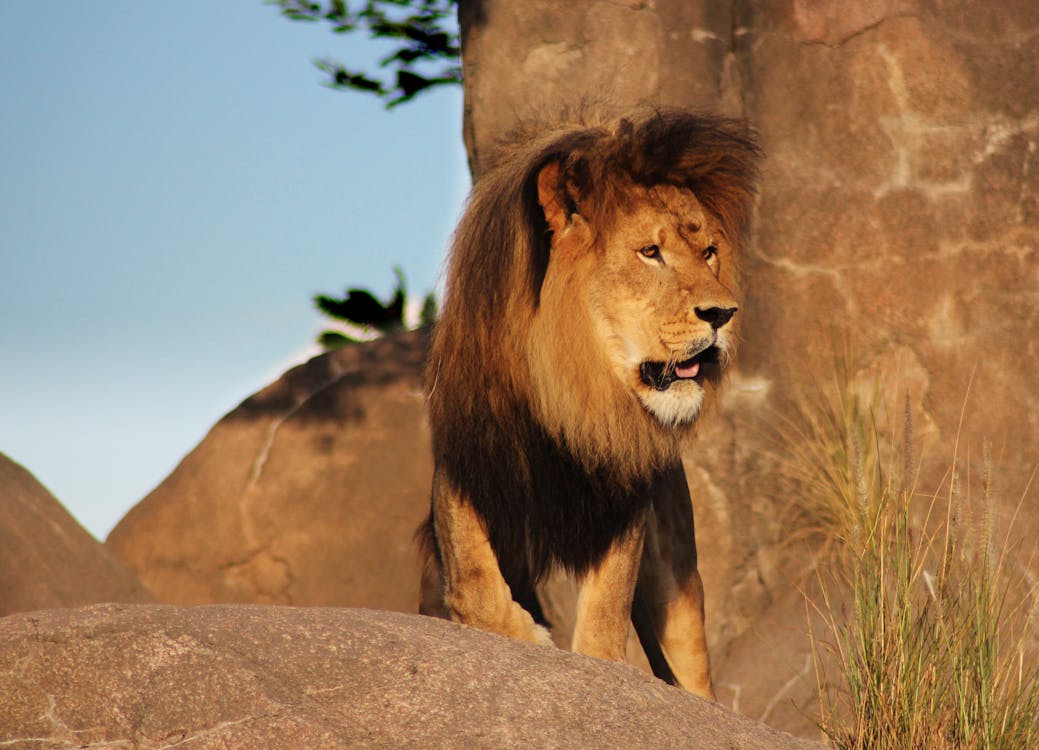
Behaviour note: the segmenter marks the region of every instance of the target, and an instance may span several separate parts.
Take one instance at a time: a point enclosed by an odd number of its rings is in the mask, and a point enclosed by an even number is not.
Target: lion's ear
[[[541,206],[550,229],[554,232],[558,233],[562,231],[568,222],[568,218],[565,204],[559,162],[551,162],[542,168],[538,175],[537,185],[538,201]]]

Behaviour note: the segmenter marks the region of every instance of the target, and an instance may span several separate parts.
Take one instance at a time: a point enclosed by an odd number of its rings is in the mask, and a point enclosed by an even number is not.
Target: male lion
[[[418,534],[426,552],[421,611],[535,643],[551,643],[534,586],[558,565],[580,580],[573,650],[611,660],[623,660],[630,618],[657,675],[700,695],[713,697],[704,632],[702,584],[697,569],[691,504],[679,450],[730,357],[736,333],[736,255],[749,226],[759,154],[752,131],[742,122],[669,110],[637,115],[609,123],[569,125],[514,134],[476,185],[456,233],[450,258],[444,307],[434,335],[427,373],[435,465],[431,516]]]

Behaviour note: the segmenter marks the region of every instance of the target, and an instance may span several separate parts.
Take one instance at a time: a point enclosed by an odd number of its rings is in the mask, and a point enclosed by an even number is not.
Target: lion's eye
[[[654,244],[643,247],[638,250],[639,254],[648,259],[659,260],[661,257],[660,248]]]
[[[703,258],[708,261],[717,256],[718,252],[717,247],[713,244],[706,247],[702,252]]]

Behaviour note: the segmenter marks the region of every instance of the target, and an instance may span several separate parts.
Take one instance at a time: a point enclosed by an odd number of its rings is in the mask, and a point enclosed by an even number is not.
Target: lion
[[[420,611],[537,644],[552,643],[535,588],[553,569],[563,568],[580,582],[572,650],[604,659],[623,661],[631,621],[656,676],[702,696],[714,698],[704,627],[703,587],[697,568],[692,506],[679,451],[709,402],[734,351],[738,322],[737,255],[749,232],[760,154],[754,132],[744,121],[657,109],[620,118],[517,130],[502,146],[494,162],[475,184],[449,253],[444,305],[433,335],[426,376],[434,461],[430,516],[418,533],[425,560]]]

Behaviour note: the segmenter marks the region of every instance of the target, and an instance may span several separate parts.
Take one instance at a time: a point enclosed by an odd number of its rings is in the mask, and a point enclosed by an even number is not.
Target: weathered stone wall
[[[955,434],[972,372],[974,376],[964,436],[991,440],[994,472],[1008,488],[1020,490],[1039,457],[1039,350],[1033,335],[1039,315],[1039,5],[1029,2],[920,2],[748,4],[739,13],[743,42],[739,60],[745,114],[757,123],[770,156],[748,272],[749,302],[743,368],[782,387],[769,373],[822,355],[830,325],[851,330],[851,342],[879,371],[902,369],[924,412],[948,443]]]

